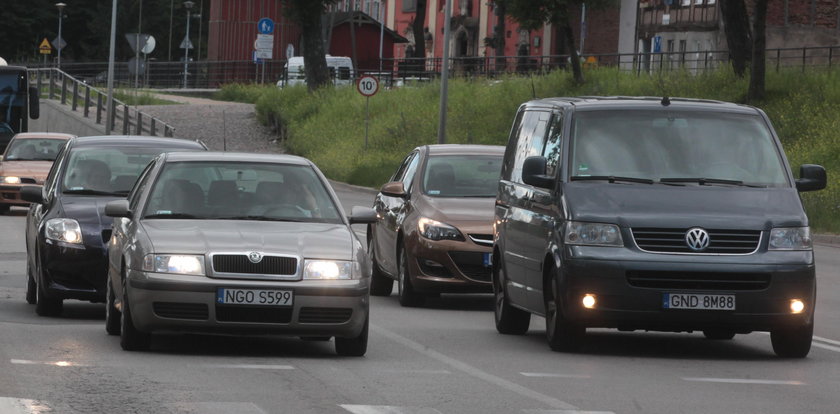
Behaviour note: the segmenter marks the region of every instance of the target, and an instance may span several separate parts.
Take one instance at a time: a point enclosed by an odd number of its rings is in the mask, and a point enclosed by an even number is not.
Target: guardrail
[[[72,111],[80,111],[83,117],[91,119],[97,124],[105,125],[104,122],[110,122],[110,131],[122,131],[122,135],[141,135],[170,137],[174,135],[175,128],[159,119],[140,111],[117,99],[113,99],[110,112],[107,107],[107,93],[75,78],[67,73],[56,68],[28,68],[30,82],[34,84],[40,92],[42,98],[56,100],[65,106],[69,106]]]

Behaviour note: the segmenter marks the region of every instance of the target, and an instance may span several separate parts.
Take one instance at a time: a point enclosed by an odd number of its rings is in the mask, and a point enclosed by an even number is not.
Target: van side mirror
[[[120,217],[131,218],[131,212],[129,208],[129,201],[124,199],[107,202],[105,206],[105,215],[109,217]]]
[[[540,156],[532,156],[525,159],[522,170],[522,178],[524,183],[536,187],[549,189],[553,189],[555,185],[555,178],[546,175],[547,165],[547,158]]]
[[[29,87],[28,91],[29,97],[29,117],[32,119],[38,119],[40,115],[39,91],[37,87]]]
[[[827,178],[825,169],[821,165],[807,164],[803,164],[800,168],[800,178],[796,180],[796,187],[799,192],[821,190],[825,188],[827,184]]]
[[[42,204],[44,203],[43,190],[43,186],[33,185],[27,185],[20,188],[20,196],[23,200],[31,203]]]
[[[380,192],[384,195],[388,196],[393,197],[405,198],[407,195],[403,183],[398,181],[395,181],[384,184],[381,188]]]

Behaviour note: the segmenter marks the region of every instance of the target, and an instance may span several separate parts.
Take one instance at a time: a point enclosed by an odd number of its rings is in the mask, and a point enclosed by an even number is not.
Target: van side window
[[[501,180],[510,180],[513,167],[514,156],[516,152],[515,149],[516,148],[522,124],[522,119],[525,112],[523,111],[519,111],[516,116],[509,137],[509,143],[506,149],[501,173]]]
[[[546,175],[555,177],[561,163],[563,124],[562,120],[563,114],[561,113],[555,113],[552,117],[549,123],[549,127],[545,147],[542,156],[547,158]]]
[[[532,156],[542,156],[544,148],[550,113],[539,111],[526,111],[522,121],[518,139],[515,149],[514,160],[510,180],[517,183],[522,183],[522,167],[525,159]]]
[[[339,67],[338,68],[338,79],[343,80],[347,80],[351,79],[351,67],[341,66]]]

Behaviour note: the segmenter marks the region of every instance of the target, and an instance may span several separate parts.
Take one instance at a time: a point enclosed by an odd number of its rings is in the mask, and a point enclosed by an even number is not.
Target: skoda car
[[[21,206],[25,207],[30,204],[20,198],[20,189],[22,185],[34,184],[42,185],[58,153],[67,140],[74,135],[58,133],[39,133],[21,133],[14,135],[0,161],[0,214],[7,213],[12,206]]]
[[[368,229],[369,251],[373,261],[372,295],[391,295],[393,280],[397,280],[400,305],[405,306],[420,306],[428,296],[443,293],[467,293],[490,292],[491,260],[494,204],[504,147],[479,145],[449,145],[422,146],[411,152],[375,198],[374,205],[379,220]]]
[[[348,219],[329,183],[313,163],[297,156],[206,152],[202,153],[170,153],[159,156],[144,172],[127,200],[112,201],[105,207],[106,214],[115,218],[108,258],[106,332],[121,336],[121,347],[126,350],[147,350],[153,334],[187,332],[215,334],[276,334],[328,340],[333,337],[338,355],[363,356],[367,350],[370,265],[364,246],[349,225],[374,222],[376,213],[368,207],[355,207]]]
[[[101,302],[105,300],[106,246],[111,234],[111,220],[104,215],[105,202],[126,197],[144,167],[157,155],[166,151],[203,151],[207,149],[202,143],[181,139],[133,136],[103,136],[99,137],[79,137],[69,139],[56,159],[43,186],[24,186],[21,190],[22,199],[31,203],[26,222],[27,274],[28,280],[26,298],[27,302],[36,304],[36,314],[43,316],[54,316],[61,313],[64,298]]]

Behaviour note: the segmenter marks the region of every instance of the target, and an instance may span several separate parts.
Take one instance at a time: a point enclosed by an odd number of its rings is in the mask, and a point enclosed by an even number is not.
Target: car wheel
[[[36,283],[36,314],[40,316],[57,316],[62,313],[63,303],[62,299],[58,299],[49,297],[46,291],[40,283]]]
[[[807,325],[791,328],[780,329],[771,331],[771,339],[773,350],[779,357],[786,358],[805,358],[809,353],[811,346],[813,334],[813,323]]]
[[[409,270],[409,260],[405,247],[401,251],[399,266],[398,288],[399,302],[402,306],[408,307],[421,306],[425,301],[425,297],[415,292],[410,279]]]
[[[120,344],[123,350],[130,351],[141,351],[150,349],[151,337],[149,333],[140,332],[133,323],[130,307],[127,296],[124,291],[122,304],[121,321],[121,339]]]
[[[562,314],[561,301],[561,297],[557,280],[556,271],[552,270],[550,279],[544,288],[545,296],[545,307],[546,335],[549,346],[554,351],[573,351],[578,349],[585,335],[585,327],[574,324],[564,318]]]
[[[337,354],[341,356],[355,356],[359,357],[365,355],[367,349],[369,326],[369,315],[365,319],[364,325],[361,333],[357,337],[347,338],[336,337],[335,342],[335,349]]]
[[[110,335],[121,335],[121,318],[120,311],[115,308],[115,295],[110,277],[108,275],[106,283],[106,317],[105,324],[106,332]]]
[[[514,307],[510,305],[507,299],[506,291],[502,273],[501,262],[493,268],[493,281],[495,325],[498,332],[502,334],[515,335],[523,335],[528,331],[531,317],[530,313]]]
[[[26,302],[30,304],[37,304],[37,285],[35,280],[32,274],[31,266],[27,259],[27,279]]]
[[[703,333],[706,338],[712,340],[730,340],[734,338],[735,332],[730,330],[720,329],[715,329],[711,330],[704,330]]]
[[[372,274],[370,290],[370,294],[374,296],[390,296],[393,289],[393,280],[387,276],[379,269],[373,248],[373,238],[371,237],[368,244],[368,252],[371,258],[372,266]]]
[[[4,215],[8,213],[10,210],[10,206],[8,205],[2,204],[4,205],[0,205],[0,215]]]

